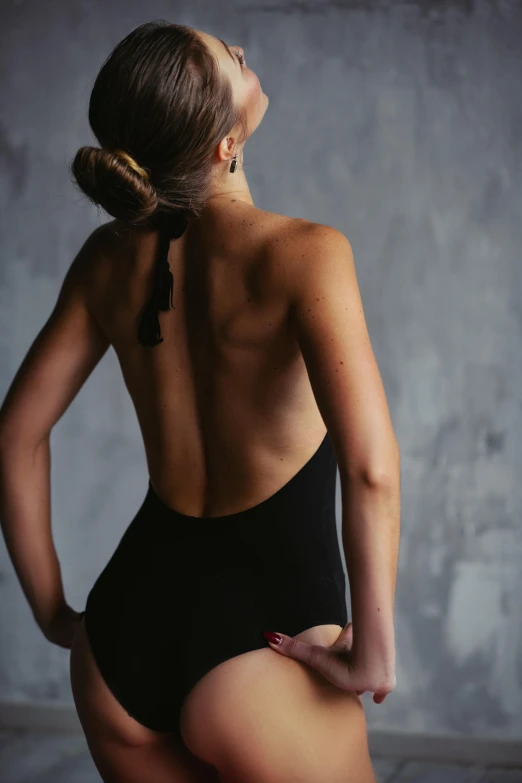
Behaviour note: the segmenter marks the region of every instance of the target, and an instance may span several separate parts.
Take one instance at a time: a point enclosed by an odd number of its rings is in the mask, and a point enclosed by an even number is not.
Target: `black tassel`
[[[158,253],[156,264],[153,288],[150,298],[142,312],[138,329],[138,342],[145,347],[152,347],[162,342],[158,311],[167,311],[173,306],[173,276],[168,261],[168,254],[171,240],[182,235],[187,225],[187,219],[183,214],[175,220],[164,217],[159,228]]]

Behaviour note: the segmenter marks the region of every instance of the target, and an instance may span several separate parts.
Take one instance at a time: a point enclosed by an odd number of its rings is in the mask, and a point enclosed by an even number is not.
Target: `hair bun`
[[[121,158],[123,158],[125,162],[143,178],[148,180],[150,177],[149,172],[138,164],[132,156],[123,150],[119,149],[113,149],[112,152]]]
[[[91,201],[100,206],[110,215],[127,223],[138,224],[148,219],[158,208],[158,196],[150,181],[148,173],[125,151],[117,149],[111,150],[104,148],[85,146],[79,149],[71,165],[71,172],[78,185]]]

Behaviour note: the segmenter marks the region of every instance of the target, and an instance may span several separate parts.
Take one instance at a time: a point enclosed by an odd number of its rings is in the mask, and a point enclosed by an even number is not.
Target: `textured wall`
[[[2,3],[0,158],[1,164],[0,393],[4,392],[34,336],[47,318],[68,264],[99,218],[71,186],[66,166],[78,147],[91,141],[85,109],[94,77],[112,46],[138,23],[158,17],[189,24],[243,46],[271,101],[266,117],[245,149],[245,166],[257,206],[338,227],[352,242],[369,329],[402,451],[403,483],[402,539],[396,608],[398,690],[380,707],[367,700],[368,726],[409,731],[515,738],[522,736],[521,401],[521,134],[522,14],[519,4],[504,2],[272,2],[105,2],[94,0],[7,2]],[[145,459],[134,414],[112,352],[105,357],[52,434],[53,528],[69,601],[78,609],[146,492]],[[36,627],[1,542],[0,555],[0,699],[71,701],[67,652],[47,644]]]

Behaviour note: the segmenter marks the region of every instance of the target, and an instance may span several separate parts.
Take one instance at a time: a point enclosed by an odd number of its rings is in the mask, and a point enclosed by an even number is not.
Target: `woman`
[[[112,783],[234,783],[374,783],[360,693],[370,691],[379,704],[395,686],[393,610],[399,529],[399,452],[379,374],[366,329],[350,244],[343,234],[329,227],[256,209],[241,165],[244,144],[261,120],[269,102],[241,49],[200,31],[162,21],[141,25],[120,43],[102,67],[91,96],[88,119],[101,147],[82,147],[71,167],[80,188],[115,219],[93,232],[70,267],[51,316],[29,350],[3,404],[0,418],[2,522],[8,548],[33,613],[47,639],[71,650],[71,680],[75,702],[91,753],[103,779]],[[144,500],[89,594],[85,612],[75,612],[65,601],[50,525],[50,432],[110,346],[115,349],[142,431],[149,475]],[[347,622],[344,578],[335,524],[335,482],[339,466],[343,504],[343,541],[351,588],[353,626]]]

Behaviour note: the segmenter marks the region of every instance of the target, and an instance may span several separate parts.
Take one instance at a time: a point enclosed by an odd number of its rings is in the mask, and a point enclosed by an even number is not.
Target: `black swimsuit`
[[[128,713],[147,728],[180,735],[180,713],[185,698],[200,679],[218,664],[243,653],[268,647],[262,631],[279,631],[292,636],[319,624],[347,624],[345,581],[338,542],[335,513],[336,458],[328,432],[314,455],[283,487],[263,502],[242,512],[214,517],[194,517],[177,512],[162,501],[149,483],[145,497],[114,553],[88,594],[84,622],[92,651],[101,674],[113,694]],[[187,225],[183,215],[176,221],[162,219],[153,289],[141,316],[137,340],[147,349],[162,342],[158,311],[170,309],[173,281],[168,262],[169,239],[180,237]]]
[[[180,735],[179,722],[183,702],[196,683],[218,664],[248,651],[269,647],[262,634],[264,630],[281,631],[291,637],[315,625],[347,623],[345,580],[339,548],[335,514],[335,492],[337,465],[331,440],[327,432],[317,451],[287,483],[265,501],[244,511],[215,517],[192,517],[178,512],[162,502],[150,483],[143,502],[88,596],[85,614],[86,631],[98,668],[113,694],[131,717],[153,730]]]

